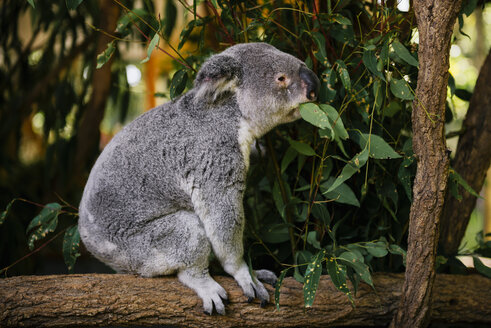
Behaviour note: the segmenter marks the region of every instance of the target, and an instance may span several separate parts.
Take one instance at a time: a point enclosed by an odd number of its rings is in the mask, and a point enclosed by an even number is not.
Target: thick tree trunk
[[[411,207],[410,218],[406,272],[401,304],[392,322],[390,327],[425,327],[429,324],[432,289],[435,273],[435,261],[438,238],[439,221],[443,206],[448,175],[449,161],[444,137],[445,106],[448,76],[450,42],[454,24],[462,1],[450,0],[419,0],[413,2],[419,35],[419,45],[418,56],[420,65],[415,99],[413,103],[412,121],[413,127],[413,149],[418,161],[413,189],[414,199]]]
[[[104,112],[110,89],[111,83],[111,66],[112,60],[109,60],[103,67],[94,71],[92,78],[92,94],[86,110],[82,118],[76,139],[77,143],[72,175],[74,178],[85,182],[83,171],[89,164],[91,154],[97,149],[100,135],[99,126],[104,116]],[[120,12],[119,6],[114,1],[99,0],[101,23],[100,29],[108,33],[113,33],[116,28]],[[97,40],[96,55],[100,54],[106,49],[107,45],[112,39],[101,32]],[[94,58],[94,66],[96,62]]]
[[[216,277],[217,281],[228,291],[230,302],[225,316],[203,314],[201,301],[195,294],[172,277],[156,278],[142,278],[131,275],[97,275],[26,276],[0,279],[0,327],[74,326],[167,325],[193,327],[307,327],[388,325],[396,309],[401,293],[403,281],[403,274],[377,274],[373,275],[376,292],[365,284],[361,284],[353,308],[344,294],[336,290],[327,275],[322,277],[313,307],[304,310],[302,285],[291,278],[285,279],[281,289],[280,312],[271,304],[262,309],[257,303],[249,304],[232,277]],[[481,276],[437,275],[431,315],[432,321],[442,323],[491,323],[491,293],[491,280]],[[273,288],[268,286],[269,293],[273,295]]]
[[[491,51],[490,51],[480,71],[463,125],[464,133],[460,136],[455,157],[453,161],[453,167],[473,189],[479,192],[483,186],[487,171],[491,163]],[[441,226],[440,249],[447,255],[455,255],[457,252],[476,202],[476,197],[459,187],[463,199],[459,201],[448,193],[446,197]]]

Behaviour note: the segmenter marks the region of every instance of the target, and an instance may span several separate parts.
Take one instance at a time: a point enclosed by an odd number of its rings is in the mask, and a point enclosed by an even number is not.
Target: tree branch
[[[321,327],[346,325],[361,326],[388,325],[397,307],[403,283],[403,274],[373,274],[376,291],[364,283],[360,285],[355,301],[356,307],[352,308],[346,296],[335,288],[327,276],[322,277],[313,307],[304,310],[302,285],[291,278],[286,278],[281,289],[280,312],[271,303],[262,309],[257,302],[249,304],[234,280],[228,277],[214,277],[228,291],[230,302],[225,316],[203,314],[201,302],[194,292],[183,286],[175,277],[151,278],[142,278],[131,275],[94,274],[84,275],[24,276],[0,279],[0,327],[15,326],[80,326],[165,325],[195,327]],[[491,323],[491,293],[491,279],[475,275],[437,275],[430,319],[440,323]],[[268,286],[269,293],[273,295],[273,288]]]
[[[453,167],[474,190],[479,193],[484,183],[487,171],[491,163],[491,51],[490,51],[480,71],[463,125],[464,133],[460,136],[455,157],[453,161]],[[463,237],[476,202],[476,197],[459,187],[463,200],[457,200],[447,192],[441,225],[442,229],[440,240],[440,247],[445,255],[454,255],[458,252],[458,248]]]

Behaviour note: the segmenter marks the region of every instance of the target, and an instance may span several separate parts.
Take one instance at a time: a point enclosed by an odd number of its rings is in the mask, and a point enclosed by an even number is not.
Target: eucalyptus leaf
[[[361,168],[365,165],[368,159],[368,148],[364,148],[361,152],[354,156],[344,167],[340,175],[336,179],[326,192],[330,192],[334,190],[342,184],[343,182],[347,180]]]
[[[76,260],[80,255],[79,250],[80,241],[80,237],[77,225],[74,225],[66,230],[63,241],[63,253],[64,261],[67,266],[69,273],[73,273]]]
[[[115,50],[114,41],[112,41],[108,43],[106,48],[102,53],[97,56],[97,64],[96,68],[98,69],[100,68],[109,61],[113,54]]]
[[[293,160],[295,159],[297,155],[297,151],[292,147],[290,146],[286,151],[281,163],[281,173],[284,173],[285,171]]]
[[[297,141],[289,139],[290,140],[288,140],[291,146],[299,153],[303,155],[309,156],[313,156],[316,155],[315,151],[311,148],[311,146],[302,142]]]
[[[346,270],[344,266],[338,264],[335,258],[332,257],[326,260],[326,265],[327,271],[333,283],[336,288],[347,296],[350,301],[353,306],[354,304],[352,294],[347,286],[346,279],[347,274]]]
[[[303,119],[315,126],[316,126],[322,129],[330,127],[329,121],[327,116],[324,111],[319,108],[320,107],[313,103],[305,103],[300,105],[300,113]]]
[[[160,37],[158,33],[155,33],[151,40],[147,49],[147,57],[140,62],[141,63],[143,63],[147,62],[150,58],[151,54],[156,47],[158,47],[159,41],[160,41]]]
[[[397,80],[399,79],[392,79],[390,82],[390,89],[394,96],[404,100],[413,100],[414,96],[411,91],[407,84],[407,82],[403,79]]]
[[[356,196],[350,187],[344,183],[341,184],[332,191],[328,191],[330,186],[334,183],[335,179],[331,176],[328,180],[320,185],[321,190],[323,194],[327,199],[331,199],[336,202],[355,206],[360,208],[360,204]]]
[[[488,267],[482,263],[482,262],[477,256],[473,256],[473,260],[474,268],[480,273],[485,276],[489,278],[491,278],[491,267]]]
[[[188,77],[186,69],[179,69],[173,76],[170,85],[170,95],[171,99],[174,99],[180,95],[181,95],[185,88]]]
[[[280,298],[280,288],[281,290],[282,283],[287,273],[290,268],[288,268],[286,269],[281,271],[280,276],[279,275],[277,282],[276,280],[275,291],[274,296],[276,309],[279,310],[280,308],[279,302]]]
[[[349,73],[346,65],[343,61],[338,59],[336,62],[337,68],[337,72],[342,83],[346,91],[349,92],[351,91],[351,81]]]
[[[319,107],[326,113],[333,130],[334,130],[335,136],[336,136],[343,140],[348,139],[349,135],[344,126],[344,124],[340,115],[337,110],[333,107],[327,104],[320,104]]]
[[[407,63],[413,66],[417,67],[419,66],[418,61],[414,58],[406,47],[396,39],[396,40],[393,41],[392,46],[397,55]]]
[[[377,68],[377,60],[374,51],[365,49],[363,53],[363,62],[364,64],[371,73],[377,77],[385,81],[385,78],[381,71]]]
[[[325,250],[321,250],[315,255],[307,267],[306,272],[304,278],[303,292],[304,298],[304,303],[305,307],[311,307],[314,301],[322,271],[322,262],[325,256],[326,252]]]
[[[373,288],[373,283],[372,278],[367,265],[358,259],[358,258],[352,251],[343,252],[339,257],[339,261],[344,264],[353,268],[359,276],[359,277]]]
[[[388,159],[401,158],[402,156],[395,152],[393,148],[381,137],[377,135],[373,134],[367,134],[361,133],[363,134],[359,134],[359,138],[356,138],[356,140],[359,144],[362,149],[369,148],[369,157],[376,159]]]
[[[9,213],[11,208],[13,204],[17,199],[12,199],[7,205],[5,209],[5,210],[0,213],[0,224],[1,226],[4,222]]]

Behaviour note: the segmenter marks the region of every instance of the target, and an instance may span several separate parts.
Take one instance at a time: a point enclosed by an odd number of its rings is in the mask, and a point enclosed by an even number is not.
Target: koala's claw
[[[254,297],[248,297],[247,302],[250,303],[254,300]]]
[[[260,307],[263,308],[266,306],[267,302],[266,300],[262,300],[260,304]]]
[[[263,269],[264,270],[255,270],[256,277],[260,280],[274,287],[276,287],[277,278],[275,274],[271,271]]]

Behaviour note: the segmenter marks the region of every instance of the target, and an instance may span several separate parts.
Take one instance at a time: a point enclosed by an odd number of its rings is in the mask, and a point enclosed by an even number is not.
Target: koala
[[[108,143],[92,168],[80,202],[78,227],[83,244],[94,256],[120,273],[132,273],[147,277],[176,274],[180,282],[194,290],[202,300],[205,313],[225,314],[226,292],[210,275],[208,269],[210,255],[212,251],[226,272],[234,277],[249,302],[258,297],[262,307],[269,301],[269,294],[260,280],[274,284],[277,276],[267,270],[250,271],[243,258],[244,248],[243,244],[244,218],[243,201],[251,144],[279,124],[291,122],[300,118],[298,107],[300,103],[316,100],[320,83],[315,74],[300,60],[263,42],[235,45],[209,58],[198,72],[192,89],[178,98],[144,113],[126,126]]]

